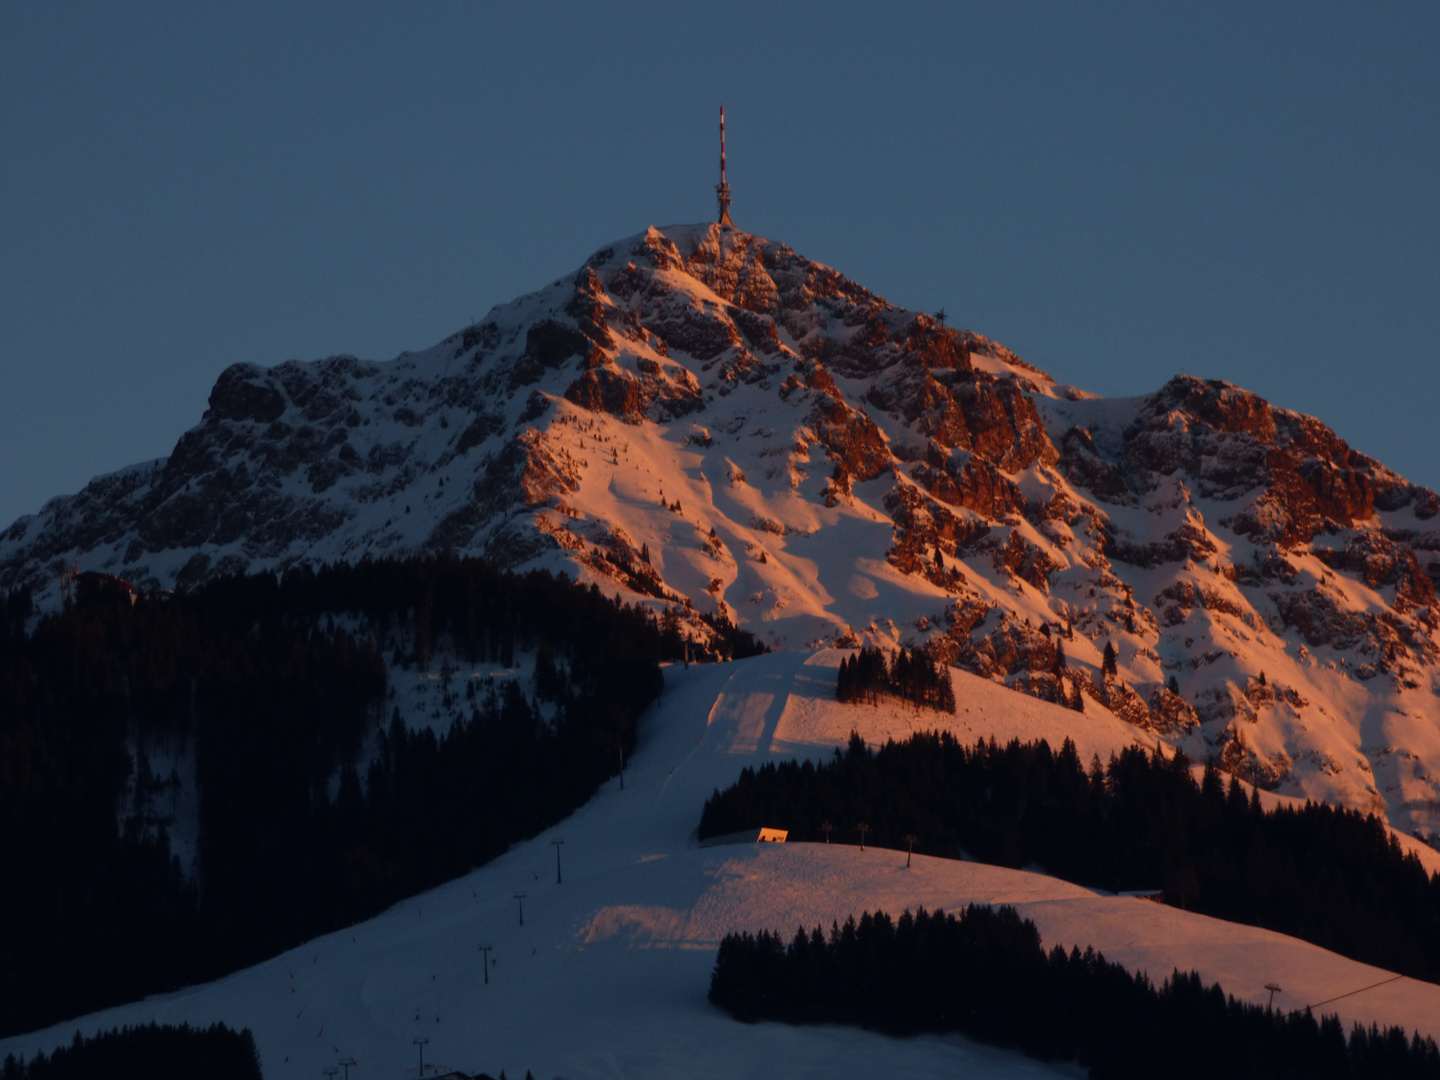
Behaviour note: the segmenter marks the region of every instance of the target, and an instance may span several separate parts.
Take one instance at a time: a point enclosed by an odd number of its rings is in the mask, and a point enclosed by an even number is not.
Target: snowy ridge
[[[715,945],[733,928],[793,930],[868,909],[955,908],[969,902],[1013,903],[1037,923],[1046,942],[1093,944],[1110,958],[1158,977],[1191,966],[1243,999],[1265,1002],[1267,981],[1283,985],[1277,1008],[1324,1001],[1346,1021],[1393,1023],[1440,1035],[1440,989],[1347,960],[1295,939],[1084,888],[1038,874],[919,856],[907,871],[903,852],[816,843],[699,849],[694,839],[701,805],[713,788],[731,783],[743,767],[798,755],[820,757],[842,744],[854,726],[870,741],[941,726],[961,736],[1060,740],[1073,726],[1073,713],[957,671],[959,710],[954,718],[891,705],[850,707],[833,702],[835,652],[778,654],[732,664],[669,668],[665,694],[642,723],[641,745],[621,790],[614,780],[563,826],[521,844],[491,864],[369,920],[211,984],[150,999],[0,1043],[0,1055],[48,1049],[83,1032],[134,1022],[223,1022],[254,1029],[267,1077],[309,1076],[349,1054],[369,1077],[413,1075],[416,1035],[430,1038],[426,1060],[457,1068],[572,1078],[760,1075],[815,1077],[895,1075],[1005,1077],[1078,1075],[1073,1068],[1045,1065],[956,1038],[897,1039],[836,1027],[739,1026],[705,1002]],[[1081,753],[1107,755],[1135,734],[1133,727],[1096,709],[1078,733]],[[563,838],[563,884],[556,885],[553,839]],[[476,945],[494,945],[487,986]],[[527,892],[521,927],[515,891]]]
[[[0,588],[28,585],[53,605],[66,568],[112,573],[150,589],[192,584],[218,574],[378,556],[448,551],[481,555],[515,568],[548,567],[675,612],[701,641],[710,635],[696,614],[735,621],[781,649],[863,643],[929,645],[950,662],[1040,699],[1105,708],[1138,731],[1280,794],[1322,799],[1384,815],[1400,831],[1434,840],[1440,833],[1440,718],[1435,577],[1440,576],[1440,499],[1354,451],[1316,420],[1277,408],[1233,386],[1181,376],[1146,398],[1107,400],[1059,384],[995,342],[899,307],[777,242],[704,224],[653,229],[600,249],[580,268],[428,349],[379,364],[348,358],[229,368],[216,383],[207,413],[166,458],[102,477],[0,533]],[[1114,674],[1101,670],[1106,644],[1118,654]]]

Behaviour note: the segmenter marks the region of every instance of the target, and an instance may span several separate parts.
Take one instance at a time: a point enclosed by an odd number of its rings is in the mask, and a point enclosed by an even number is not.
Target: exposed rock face
[[[1163,734],[1183,736],[1193,730],[1199,722],[1195,709],[1177,694],[1162,686],[1155,688],[1152,692],[1148,708],[1154,727]]]
[[[1423,833],[1440,828],[1440,711],[1434,704],[1440,499],[1350,448],[1323,425],[1228,384],[1180,375],[1149,397],[1108,402],[1060,385],[995,342],[897,306],[777,242],[705,225],[649,231],[598,251],[576,272],[506,306],[428,350],[376,364],[345,357],[266,368],[236,364],[218,378],[205,414],[166,458],[103,477],[0,533],[0,588],[30,587],[54,604],[59,574],[77,564],[153,588],[192,585],[219,574],[432,550],[482,554],[511,566],[551,566],[671,609],[699,635],[697,614],[741,622],[778,646],[869,642],[926,646],[961,667],[1087,714],[1106,711],[1197,758],[1215,757],[1256,783],[1388,812],[1397,825]]]

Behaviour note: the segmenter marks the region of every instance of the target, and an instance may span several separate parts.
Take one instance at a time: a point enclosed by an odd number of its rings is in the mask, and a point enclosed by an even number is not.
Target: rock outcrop
[[[571,573],[670,612],[698,636],[710,632],[700,617],[739,621],[776,646],[864,643],[928,647],[951,663],[1085,713],[1102,709],[1198,759],[1211,757],[1262,785],[1367,808],[1383,804],[1395,824],[1427,836],[1440,827],[1440,710],[1434,705],[1440,498],[1349,447],[1325,426],[1229,384],[1180,375],[1147,397],[1111,402],[1059,384],[994,341],[898,306],[780,243],[713,225],[651,230],[595,252],[580,269],[425,350],[379,364],[345,357],[266,368],[236,364],[218,378],[205,413],[166,458],[104,476],[0,533],[0,589],[31,588],[43,605],[59,603],[61,576],[79,565],[152,589],[191,586],[218,575],[369,556],[451,551]]]

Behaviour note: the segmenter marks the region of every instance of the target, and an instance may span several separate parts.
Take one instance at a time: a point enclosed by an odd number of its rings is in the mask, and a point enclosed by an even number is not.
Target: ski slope
[[[735,1024],[705,1000],[716,945],[733,929],[793,931],[869,909],[957,908],[970,902],[1011,903],[1036,922],[1046,943],[1089,945],[1159,980],[1174,967],[1193,968],[1239,997],[1264,1003],[1268,981],[1283,986],[1275,1006],[1293,1008],[1328,1000],[1345,1021],[1396,1023],[1440,1037],[1440,988],[1344,959],[1296,939],[1094,891],[1034,873],[918,856],[907,871],[903,852],[836,844],[697,846],[696,829],[703,800],[749,765],[796,756],[826,756],[855,729],[872,742],[944,725],[963,737],[1075,739],[1083,756],[1104,755],[1142,734],[1097,707],[1079,715],[956,672],[957,715],[946,717],[895,706],[843,706],[832,700],[837,652],[774,654],[734,664],[667,669],[666,692],[642,723],[641,744],[622,787],[614,780],[572,818],[480,869],[358,925],[217,981],[0,1042],[0,1056],[48,1050],[81,1032],[145,1022],[208,1024],[217,1021],[254,1030],[267,1078],[315,1077],[343,1056],[357,1059],[354,1080],[416,1076],[418,1036],[427,1038],[425,1065],[543,1078],[968,1076],[1049,1077],[1080,1075],[1076,1068],[1045,1065],[957,1037],[894,1039],[858,1030]],[[478,945],[493,945],[487,985]],[[555,839],[561,839],[562,884],[556,881]],[[521,926],[515,892],[526,892]]]
[[[548,569],[681,619],[693,640],[712,639],[701,615],[720,616],[781,650],[837,645],[932,646],[946,659],[1056,702],[1083,692],[1200,761],[1216,755],[1227,770],[1270,789],[1376,813],[1403,831],[1440,844],[1440,497],[1356,452],[1323,424],[1223,382],[1179,375],[1150,395],[1108,400],[1056,382],[997,342],[889,301],[779,242],[709,222],[647,229],[598,248],[579,266],[425,348],[376,363],[345,355],[269,367],[235,363],[217,378],[205,411],[165,457],[114,471],[0,530],[0,591],[29,587],[41,612],[61,606],[66,570],[116,575],[146,592],[193,586],[228,574],[450,552],[518,570]],[[1066,677],[1054,680],[1056,629],[1065,628]],[[1100,673],[1107,646],[1116,660],[1109,681]]]

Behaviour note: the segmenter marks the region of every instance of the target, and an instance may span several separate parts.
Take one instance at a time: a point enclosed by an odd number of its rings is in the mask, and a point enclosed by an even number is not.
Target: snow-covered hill
[[[1400,830],[1433,839],[1440,828],[1440,733],[1434,576],[1440,573],[1440,499],[1349,448],[1318,421],[1276,408],[1237,387],[1180,376],[1149,397],[1108,401],[1059,384],[992,341],[899,307],[778,243],[715,225],[651,229],[598,251],[579,269],[429,349],[380,364],[348,358],[229,368],[216,383],[206,415],[165,458],[105,476],[0,534],[0,588],[29,585],[54,604],[66,569],[105,571],[150,588],[189,584],[217,574],[378,555],[442,551],[482,554],[511,567],[550,566],[674,610],[703,639],[701,615],[732,620],[782,648],[862,642],[925,644],[966,669],[1045,700],[1098,702],[1131,725],[1269,789],[1381,812]],[[1118,654],[1114,675],[1101,671],[1106,644]]]
[[[1046,941],[1096,945],[1111,958],[1163,978],[1173,967],[1196,968],[1240,997],[1263,1003],[1267,981],[1281,985],[1277,1008],[1325,1002],[1345,1019],[1394,1023],[1440,1035],[1440,987],[1393,976],[1282,935],[1185,913],[1140,899],[1109,896],[1033,873],[918,856],[907,871],[903,852],[810,843],[699,848],[694,839],[701,805],[712,789],[732,782],[741,768],[779,758],[826,755],[855,728],[871,740],[941,725],[967,736],[1078,738],[1081,752],[1106,755],[1136,734],[1134,728],[1096,708],[1077,726],[1073,713],[963,673],[954,675],[961,708],[953,718],[896,706],[848,706],[833,702],[835,652],[778,654],[732,664],[669,668],[665,696],[644,718],[640,748],[621,788],[615,780],[562,827],[517,846],[494,863],[372,919],[209,985],[151,999],[0,1043],[0,1057],[54,1047],[75,1033],[150,1020],[248,1025],[255,1031],[268,1078],[312,1077],[344,1055],[359,1061],[358,1077],[399,1077],[416,1066],[415,1037],[427,1037],[426,1060],[459,1068],[568,1078],[780,1075],[800,1077],[947,1076],[1013,1077],[1079,1075],[955,1038],[894,1039],[855,1030],[736,1024],[705,1002],[715,946],[728,930],[811,926],[869,908],[957,907],[971,901],[1012,903],[1037,922]],[[480,943],[494,946],[488,986],[481,968]],[[562,839],[563,883],[557,885],[554,839]],[[515,892],[526,892],[522,927]]]

